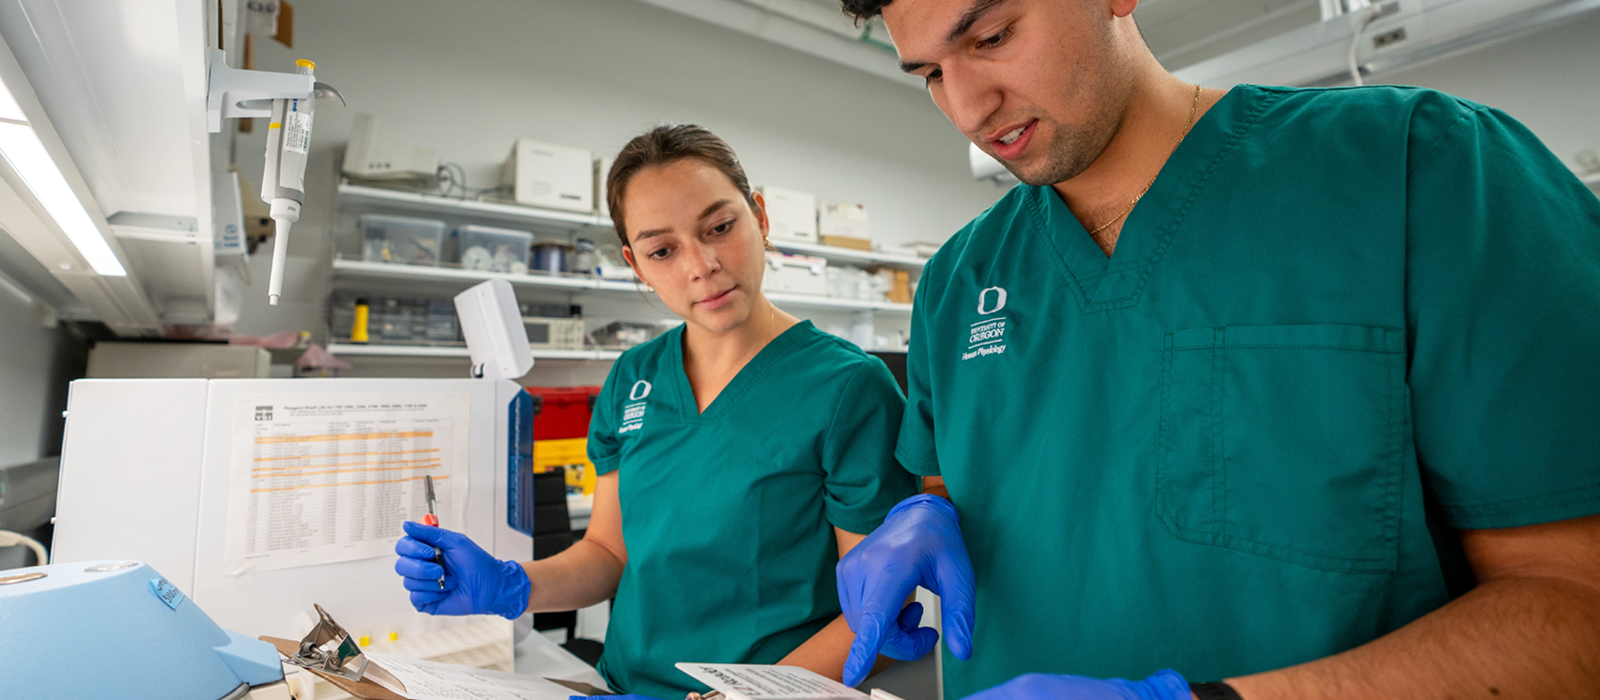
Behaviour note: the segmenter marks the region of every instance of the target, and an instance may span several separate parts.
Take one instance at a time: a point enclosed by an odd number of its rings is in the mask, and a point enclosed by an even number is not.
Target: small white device
[[[522,317],[523,323],[531,348],[543,350],[570,350],[579,351],[583,350],[584,320],[579,318]]]
[[[475,285],[454,298],[463,336],[467,344],[472,365],[472,377],[515,380],[527,374],[534,362],[526,332],[512,286],[504,279],[494,279]]]
[[[594,212],[594,160],[591,152],[585,149],[557,145],[526,139],[518,139],[502,168],[501,184],[513,186],[514,200],[520,204],[585,213]]]
[[[414,145],[391,126],[366,113],[357,113],[342,166],[344,174],[357,178],[374,180],[435,182],[441,158],[436,150]]]
[[[767,268],[763,277],[762,289],[772,292],[826,296],[827,292],[827,259],[816,257],[784,254],[768,251],[766,255]]]
[[[758,188],[763,195],[770,226],[770,235],[778,239],[808,243],[817,243],[817,198],[810,193],[768,186]]]

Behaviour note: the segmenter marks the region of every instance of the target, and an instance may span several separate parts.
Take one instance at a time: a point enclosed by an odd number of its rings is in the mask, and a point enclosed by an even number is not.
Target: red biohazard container
[[[534,441],[563,439],[584,438],[588,435],[593,403],[601,388],[597,386],[580,386],[576,387],[524,387],[534,398],[538,408],[534,422]]]

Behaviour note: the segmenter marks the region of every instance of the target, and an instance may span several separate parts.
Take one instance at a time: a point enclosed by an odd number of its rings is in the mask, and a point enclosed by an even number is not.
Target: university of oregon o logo
[[[978,307],[978,313],[982,315],[997,313],[1005,307],[1007,299],[1007,293],[1005,289],[998,287],[991,287],[980,291]],[[993,306],[989,308],[988,304],[991,292],[995,293],[993,297]]]
[[[645,399],[651,392],[652,386],[648,381],[640,380],[634,384],[630,393],[630,399],[635,401]]]

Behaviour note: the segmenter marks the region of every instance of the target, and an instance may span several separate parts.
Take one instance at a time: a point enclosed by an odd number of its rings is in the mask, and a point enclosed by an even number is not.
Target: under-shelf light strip
[[[8,88],[0,81],[0,155],[18,175],[95,272],[103,276],[125,276],[126,272],[94,222],[31,126]]]

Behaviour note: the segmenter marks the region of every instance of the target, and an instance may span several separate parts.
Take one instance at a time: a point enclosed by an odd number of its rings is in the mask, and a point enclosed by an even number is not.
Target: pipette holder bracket
[[[236,69],[227,65],[225,51],[212,49],[208,70],[207,118],[209,132],[221,132],[223,119],[270,117],[273,99],[306,99],[314,97],[333,96],[343,103],[343,98],[329,86],[316,82],[312,75]]]

